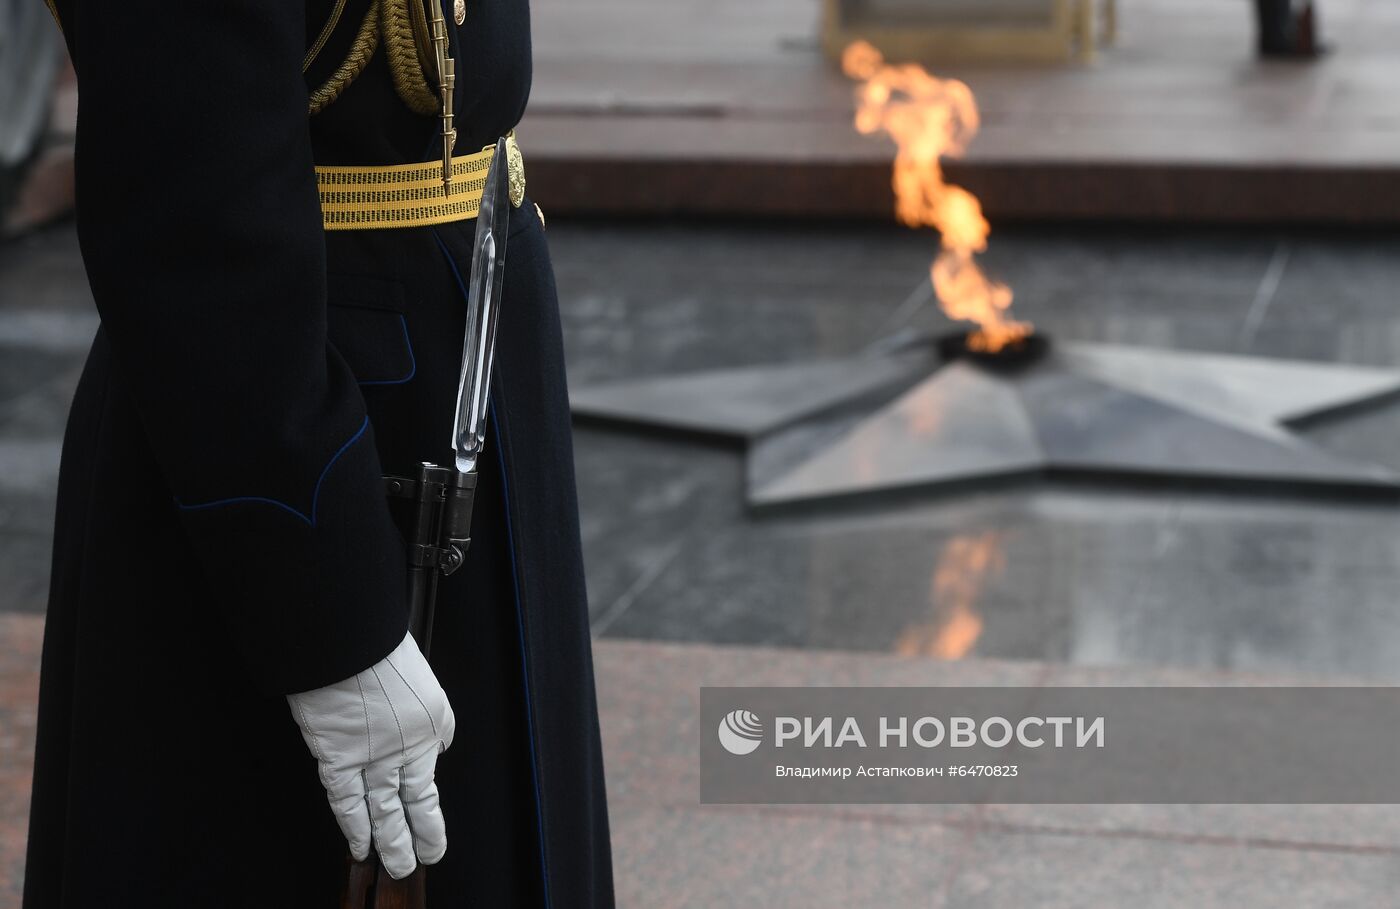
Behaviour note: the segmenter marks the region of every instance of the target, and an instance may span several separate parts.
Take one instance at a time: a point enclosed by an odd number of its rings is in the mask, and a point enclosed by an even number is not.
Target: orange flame
[[[988,277],[973,258],[985,250],[990,229],[977,198],[963,188],[945,182],[940,158],[962,155],[981,124],[972,91],[961,81],[937,79],[916,64],[890,65],[871,44],[859,40],[844,49],[842,64],[846,75],[863,83],[856,90],[855,128],[864,135],[885,131],[897,144],[892,180],[898,220],[912,227],[933,227],[941,233],[941,249],[931,267],[930,277],[941,307],[950,318],[974,322],[980,327],[968,337],[968,347],[975,351],[994,352],[1031,334],[1032,325],[1008,317],[1013,295],[1009,287]]]
[[[972,651],[983,631],[983,621],[977,613],[978,602],[988,582],[1005,568],[1005,555],[1001,532],[990,531],[977,534],[963,534],[950,539],[940,555],[931,580],[930,601],[935,613],[932,621],[903,629],[893,647],[899,655],[912,656],[924,655],[951,660],[963,658]]]

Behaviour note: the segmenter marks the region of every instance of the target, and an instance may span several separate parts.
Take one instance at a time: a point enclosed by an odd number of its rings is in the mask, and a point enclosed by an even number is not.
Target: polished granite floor
[[[1400,679],[1400,541],[1394,502],[1090,484],[1031,485],[962,495],[916,496],[767,518],[744,512],[742,453],[688,440],[580,427],[577,436],[584,528],[596,629],[602,636],[1060,661],[1093,665],[1158,665]],[[929,239],[896,230],[656,226],[559,229],[554,237],[573,383],[850,353],[900,327],[939,328],[945,323],[920,300]],[[986,261],[1017,290],[1017,310],[1059,337],[1378,366],[1400,365],[1399,255],[1393,235],[1158,230],[1022,228],[995,232]],[[1315,442],[1357,458],[1400,467],[1400,407],[1382,407],[1306,430]]]
[[[1091,484],[1042,484],[752,517],[743,507],[744,459],[737,449],[685,439],[580,426],[576,438],[584,535],[595,631],[601,637],[1040,660],[1087,665],[1153,665],[1400,680],[1400,536],[1394,504],[1377,501]],[[901,327],[936,328],[943,324],[922,298],[931,239],[892,228],[559,223],[551,226],[573,382],[778,362],[851,352]],[[1026,227],[994,232],[986,263],[1017,290],[1017,310],[1059,337],[1380,366],[1400,366],[1400,249],[1395,234]],[[67,402],[95,322],[71,227],[60,227],[0,249],[0,611],[42,611],[57,451]],[[1306,430],[1311,439],[1355,457],[1400,468],[1400,405],[1378,408]]]

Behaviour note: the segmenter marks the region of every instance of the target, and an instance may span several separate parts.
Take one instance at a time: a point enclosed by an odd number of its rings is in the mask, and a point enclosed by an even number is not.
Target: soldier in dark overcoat
[[[62,460],[25,885],[25,907],[333,907],[345,877],[347,841],[288,695],[334,689],[386,664],[406,633],[404,539],[386,502],[382,477],[447,458],[475,220],[327,231],[318,190],[316,166],[383,167],[437,159],[443,113],[414,100],[413,35],[400,0],[215,0],[181,5],[140,0],[53,0],[78,75],[77,229],[101,323],[71,409]],[[611,866],[559,317],[542,213],[528,197],[512,209],[490,418],[468,561],[440,589],[430,668],[456,715],[455,741],[435,761],[448,850],[426,874],[430,907],[611,906]],[[522,117],[532,74],[527,0],[447,0],[457,155],[492,145]]]

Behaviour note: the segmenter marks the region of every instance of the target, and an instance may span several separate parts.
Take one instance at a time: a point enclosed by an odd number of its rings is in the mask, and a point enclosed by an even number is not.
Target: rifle
[[[468,548],[479,457],[484,446],[488,397],[502,287],[510,206],[507,142],[499,139],[487,175],[478,214],[467,294],[466,327],[452,438],[453,462],[450,468],[423,461],[413,477],[385,476],[387,496],[407,506],[408,590],[410,629],[425,656],[429,655],[438,582],[462,566]],[[350,861],[341,903],[342,909],[425,909],[425,868],[421,864],[404,880],[393,880],[374,855],[362,862]]]
[[[424,867],[420,865],[407,877],[402,880],[395,880],[389,876],[377,859],[372,858],[363,862],[350,861],[346,884],[341,901],[341,909],[423,909],[426,905],[426,875]]]

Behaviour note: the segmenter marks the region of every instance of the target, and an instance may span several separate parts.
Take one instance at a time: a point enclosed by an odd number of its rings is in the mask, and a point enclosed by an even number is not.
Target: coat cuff
[[[321,478],[312,510],[292,509],[262,499],[230,500],[211,508],[183,507],[184,522],[195,544],[234,643],[255,685],[269,694],[298,693],[338,682],[378,662],[401,642],[408,629],[405,544],[390,515],[371,429],[367,425],[360,436],[340,452]]]

